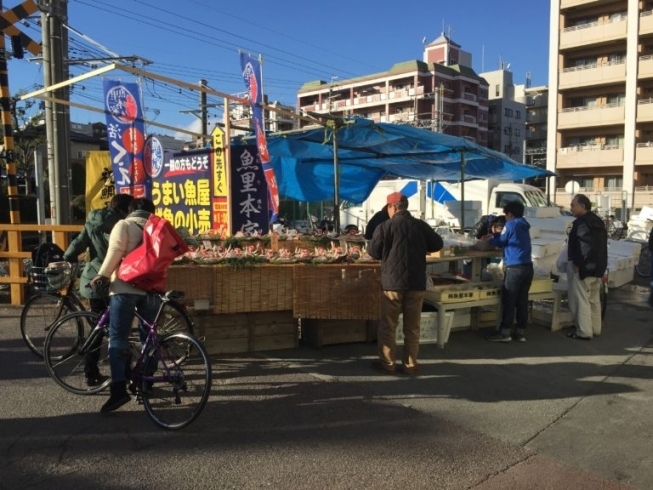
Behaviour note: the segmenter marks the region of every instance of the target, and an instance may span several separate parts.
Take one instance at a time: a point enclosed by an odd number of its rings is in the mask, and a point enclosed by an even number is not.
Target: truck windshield
[[[525,196],[529,202],[529,206],[534,207],[548,207],[549,203],[545,195],[538,191],[525,191]]]

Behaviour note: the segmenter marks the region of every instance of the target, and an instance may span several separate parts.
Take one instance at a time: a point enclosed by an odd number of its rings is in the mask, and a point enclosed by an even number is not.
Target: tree
[[[24,179],[25,183],[25,193],[27,194],[32,190],[28,184],[34,168],[34,154],[36,149],[43,144],[46,140],[44,120],[44,112],[41,108],[40,101],[35,99],[23,100],[19,98],[27,91],[21,90],[15,96],[11,98],[11,109],[15,159],[18,180]]]

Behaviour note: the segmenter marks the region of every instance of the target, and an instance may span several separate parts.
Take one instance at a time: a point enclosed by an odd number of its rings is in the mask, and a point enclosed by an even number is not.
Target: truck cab
[[[494,214],[498,215],[503,214],[503,208],[508,202],[515,201],[521,202],[526,207],[550,207],[552,206],[540,189],[526,184],[501,183],[491,189],[486,214]]]

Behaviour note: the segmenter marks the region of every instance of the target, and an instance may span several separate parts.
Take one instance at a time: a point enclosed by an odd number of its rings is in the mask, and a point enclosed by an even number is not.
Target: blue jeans
[[[160,300],[157,294],[138,295],[134,294],[118,294],[110,296],[109,348],[109,359],[111,370],[112,382],[126,381],[131,359],[131,352],[129,342],[129,337],[135,310],[148,322],[153,322],[158,311]],[[143,342],[148,331],[139,321],[139,333]]]
[[[515,318],[515,311],[517,319],[517,329],[522,330],[526,328],[528,317],[528,294],[534,275],[534,270],[532,264],[527,264],[529,265],[506,267],[501,300],[502,314],[500,328],[501,334],[508,335],[512,329]]]

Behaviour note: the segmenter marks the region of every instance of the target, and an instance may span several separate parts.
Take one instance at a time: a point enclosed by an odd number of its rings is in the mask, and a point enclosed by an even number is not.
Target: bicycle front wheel
[[[66,390],[81,395],[97,393],[107,388],[110,383],[110,370],[108,354],[108,337],[103,330],[94,330],[100,316],[92,312],[84,311],[73,313],[61,318],[51,328],[45,342],[44,351],[44,358],[47,370],[57,384]]]
[[[635,266],[635,271],[639,277],[650,277],[651,271],[650,253],[647,246],[644,245],[640,254],[638,262]]]
[[[187,426],[197,418],[206,404],[211,390],[212,376],[210,360],[202,344],[193,337],[180,332],[169,336],[160,341],[156,353],[145,360],[143,373],[146,373],[141,382],[141,396],[147,413],[157,426],[167,429],[180,429]],[[177,361],[176,345],[183,344],[190,346],[190,352],[183,365]]]
[[[36,355],[42,358],[45,339],[52,325],[60,318],[76,310],[74,304],[65,297],[46,293],[41,293],[30,298],[26,303],[21,313],[20,322],[21,335],[28,348]]]

